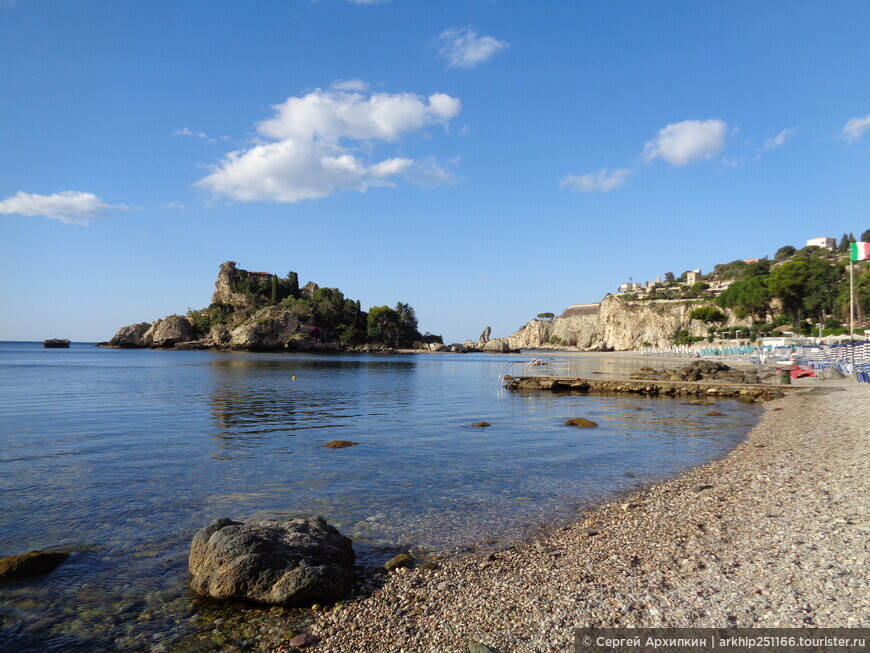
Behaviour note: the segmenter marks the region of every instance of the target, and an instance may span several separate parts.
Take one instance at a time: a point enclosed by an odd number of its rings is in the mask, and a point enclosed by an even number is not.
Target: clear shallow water
[[[75,343],[70,350],[42,349],[39,343],[0,343],[0,556],[56,546],[81,551],[46,579],[0,585],[0,637],[19,644],[35,633],[66,650],[110,639],[117,648],[135,649],[155,633],[173,638],[194,627],[202,607],[186,591],[186,555],[193,532],[215,518],[321,514],[351,538],[364,563],[388,559],[399,546],[444,552],[475,545],[484,540],[506,542],[571,519],[579,509],[638,484],[666,477],[720,455],[735,445],[755,422],[757,409],[734,401],[716,404],[725,417],[707,418],[709,408],[675,400],[625,396],[597,397],[509,393],[498,388],[497,376],[515,356],[469,355],[330,356],[102,349]],[[600,357],[572,358],[587,372],[628,370],[641,362]],[[575,429],[562,424],[577,415],[599,422],[598,429]],[[339,451],[322,447],[330,439],[351,439],[362,444]],[[490,422],[491,428],[471,428],[478,421]]]

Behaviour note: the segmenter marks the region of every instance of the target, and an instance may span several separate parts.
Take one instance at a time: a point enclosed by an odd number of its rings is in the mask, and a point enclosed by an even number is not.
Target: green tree
[[[870,229],[866,229],[861,235],[861,242],[870,242]]]
[[[554,313],[548,312],[543,312],[545,313],[541,313],[537,314],[537,318],[550,321],[554,319],[555,316]]]
[[[413,307],[406,303],[398,302],[395,310],[399,316],[400,334],[400,346],[407,346],[420,339],[420,335],[418,329],[418,321]]]
[[[675,279],[675,276],[673,272],[666,272],[664,276],[664,279],[666,283],[673,283]]]
[[[775,259],[778,261],[787,259],[795,254],[796,250],[793,246],[787,245],[778,249],[775,255]]]
[[[771,292],[768,286],[768,275],[760,275],[741,281],[734,282],[715,299],[716,304],[721,307],[734,309],[738,317],[745,317],[749,315],[759,318],[764,318],[770,310]]]
[[[298,274],[293,271],[289,271],[286,277],[287,285],[287,290],[289,295],[295,298],[299,298],[299,281]]]
[[[700,320],[706,323],[721,323],[727,321],[727,316],[722,312],[713,306],[703,306],[693,310],[689,315],[690,319],[695,319]]]
[[[398,346],[401,338],[401,327],[399,314],[394,310],[386,306],[376,306],[369,309],[367,319],[367,338],[369,342],[373,342],[382,343],[388,346]]]
[[[842,269],[817,256],[810,256],[806,258],[797,258],[774,268],[769,276],[768,284],[771,294],[781,300],[785,311],[791,315],[793,325],[797,326],[805,315],[820,316],[823,322],[825,313],[829,313],[833,310],[838,282],[842,274]]]
[[[837,252],[845,253],[849,251],[850,245],[850,241],[848,235],[844,233],[841,239],[837,248]]]

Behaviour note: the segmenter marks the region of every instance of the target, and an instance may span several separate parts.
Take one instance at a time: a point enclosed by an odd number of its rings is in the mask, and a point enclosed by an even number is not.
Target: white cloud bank
[[[674,166],[682,166],[703,159],[710,159],[717,155],[723,148],[727,127],[726,123],[719,119],[701,121],[691,120],[670,124],[659,130],[657,138],[646,143],[643,154],[645,160],[649,162],[656,158],[660,158]]]
[[[355,80],[338,83],[326,90],[317,89],[305,96],[288,98],[284,103],[274,106],[275,116],[257,125],[258,134],[266,140],[248,149],[228,153],[211,174],[198,181],[197,185],[219,195],[242,201],[294,202],[325,197],[338,190],[355,190],[363,192],[369,187],[392,185],[393,179],[401,175],[415,183],[431,184],[448,182],[453,178],[446,169],[432,161],[421,162],[402,157],[389,158],[373,163],[364,162],[354,151],[377,141],[395,143],[405,135],[432,125],[446,125],[461,109],[460,100],[439,92],[426,97],[408,93],[393,94],[369,93],[364,83]]]
[[[618,169],[611,172],[608,168],[603,168],[596,173],[581,175],[567,175],[560,184],[560,187],[585,193],[591,193],[596,192],[607,193],[621,186],[625,183],[632,172],[630,169]]]
[[[42,217],[58,220],[66,224],[88,225],[90,220],[105,217],[109,209],[124,210],[130,210],[127,205],[109,205],[92,193],[73,191],[64,191],[50,195],[42,195],[19,192],[15,195],[0,202],[0,214],[16,214],[32,217]]]
[[[436,38],[436,43],[440,45],[438,55],[448,62],[448,67],[473,68],[483,63],[499,52],[509,47],[508,42],[500,41],[490,36],[478,36],[474,29],[447,29]]]
[[[870,127],[870,114],[861,118],[852,118],[846,122],[841,132],[842,137],[850,144],[857,142]]]

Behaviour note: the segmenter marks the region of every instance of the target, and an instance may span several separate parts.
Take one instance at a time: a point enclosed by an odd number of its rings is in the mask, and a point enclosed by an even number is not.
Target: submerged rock
[[[320,517],[280,521],[265,521],[247,524],[224,518],[218,519],[196,533],[192,541],[189,562],[192,589],[200,595],[221,599],[238,599],[278,605],[309,606],[318,602],[330,603],[344,598],[353,587],[354,577],[351,568],[355,559],[351,541]]]
[[[593,421],[583,418],[573,418],[566,421],[565,425],[578,427],[581,428],[593,428],[599,425]]]
[[[335,449],[347,448],[353,446],[361,444],[353,441],[343,440],[334,440],[326,443],[323,447]]]
[[[29,576],[46,574],[52,571],[69,557],[69,552],[33,551],[26,553],[0,558],[0,580],[11,580]]]

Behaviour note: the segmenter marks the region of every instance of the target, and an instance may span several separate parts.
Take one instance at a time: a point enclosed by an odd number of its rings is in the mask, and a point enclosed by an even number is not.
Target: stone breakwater
[[[853,627],[870,625],[870,511],[867,500],[870,475],[870,388],[849,379],[802,390],[769,403],[760,423],[726,458],[701,466],[673,480],[640,490],[582,516],[577,523],[533,542],[491,553],[397,569],[378,580],[364,577],[357,587],[355,600],[318,612],[308,630],[320,640],[307,650],[337,652],[462,651],[473,641],[503,652],[530,653],[572,650],[573,627]],[[265,650],[287,650],[289,637],[279,635],[259,641]]]
[[[548,391],[555,392],[598,393],[626,393],[673,396],[696,396],[734,398],[749,401],[767,401],[781,397],[787,392],[797,388],[797,386],[781,386],[737,384],[725,384],[713,382],[695,382],[650,380],[598,379],[551,377],[506,377],[506,388],[522,392]]]

